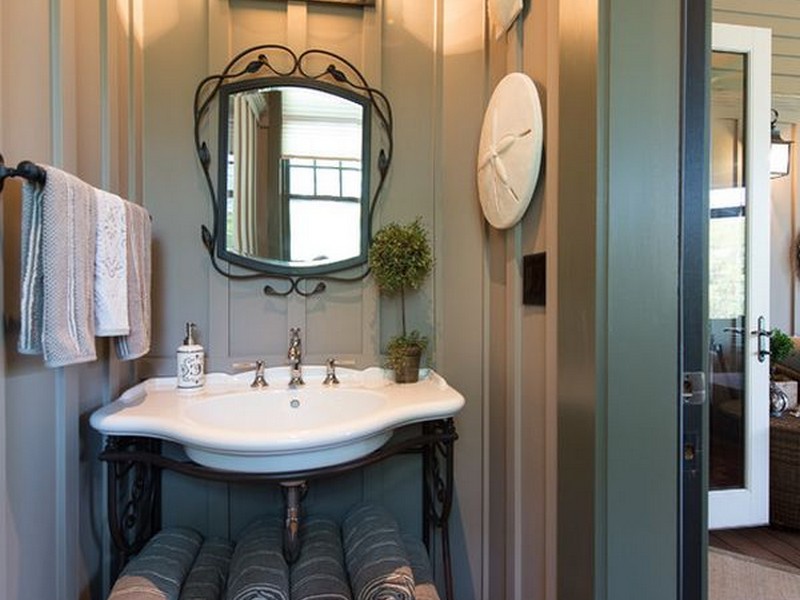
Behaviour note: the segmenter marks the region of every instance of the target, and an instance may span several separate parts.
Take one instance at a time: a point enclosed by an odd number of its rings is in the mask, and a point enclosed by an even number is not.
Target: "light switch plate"
[[[523,305],[546,306],[546,253],[536,253],[523,256]]]

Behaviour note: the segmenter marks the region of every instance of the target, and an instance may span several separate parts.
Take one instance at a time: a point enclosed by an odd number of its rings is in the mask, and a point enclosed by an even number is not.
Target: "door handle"
[[[765,318],[761,315],[758,319],[758,329],[751,332],[753,334],[758,336],[758,361],[763,363],[770,354],[769,347],[769,341],[771,334],[770,330],[765,328]]]
[[[728,332],[735,335],[742,335],[746,332],[744,328],[730,327],[725,327],[727,328],[723,328],[723,332]]]

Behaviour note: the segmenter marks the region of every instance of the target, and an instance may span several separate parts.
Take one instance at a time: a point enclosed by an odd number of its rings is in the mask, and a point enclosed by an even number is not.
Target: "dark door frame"
[[[706,0],[682,0],[681,78],[680,241],[680,279],[681,312],[680,319],[681,376],[691,372],[706,373],[708,343],[706,329],[708,270],[707,266],[708,206],[708,100],[710,48],[710,3]],[[696,403],[679,399],[680,464],[678,488],[679,492],[678,573],[680,600],[701,600],[707,597],[707,512],[708,402]],[[698,398],[708,397],[704,390]]]

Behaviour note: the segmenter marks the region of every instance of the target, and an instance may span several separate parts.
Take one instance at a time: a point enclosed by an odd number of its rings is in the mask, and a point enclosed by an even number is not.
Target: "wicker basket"
[[[770,418],[770,521],[772,525],[800,529],[800,419],[792,416]]]

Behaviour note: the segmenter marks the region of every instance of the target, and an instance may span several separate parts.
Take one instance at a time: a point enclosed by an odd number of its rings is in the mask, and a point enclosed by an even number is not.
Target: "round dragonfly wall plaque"
[[[482,126],[478,156],[477,173],[479,198],[485,217],[494,228],[503,229],[511,227],[521,219],[531,201],[540,170],[543,138],[543,122],[540,99],[534,82],[524,73],[511,73],[503,78],[494,90],[486,110]]]

